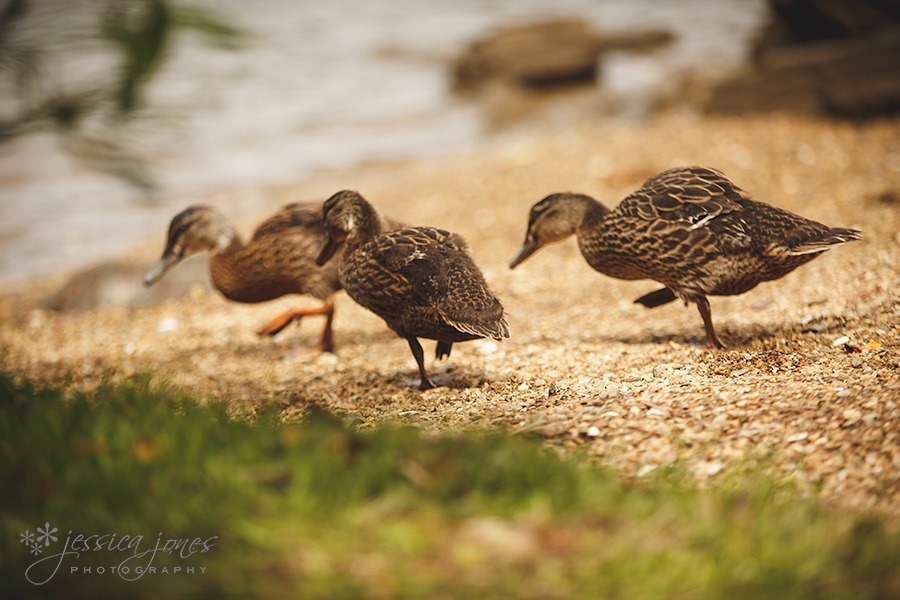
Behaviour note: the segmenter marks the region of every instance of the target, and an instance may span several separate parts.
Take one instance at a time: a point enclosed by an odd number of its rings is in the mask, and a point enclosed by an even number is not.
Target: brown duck
[[[778,279],[834,246],[860,239],[861,231],[843,228],[833,228],[755,200],[717,170],[697,166],[669,169],[647,180],[641,188],[627,197],[613,211],[587,195],[568,193],[551,194],[531,208],[525,241],[509,265],[514,268],[543,246],[575,234],[582,255],[594,270],[619,279],[652,279],[666,286],[634,301],[650,308],[678,299],[696,304],[703,320],[709,347],[724,348],[713,326],[707,295],[736,295],[748,291],[761,282]]]
[[[423,350],[417,338],[437,340],[436,357],[440,359],[450,354],[453,343],[489,337],[498,340],[509,337],[509,329],[501,304],[488,287],[482,274],[469,255],[467,244],[460,235],[429,227],[408,227],[380,234],[378,211],[355,191],[340,191],[324,203],[325,239],[316,262],[325,265],[341,244],[345,247],[338,271],[340,283],[351,298],[383,319],[391,330],[407,341],[417,364],[421,379],[420,390],[436,387],[425,370]]]
[[[248,243],[244,244],[232,224],[220,210],[210,206],[192,206],[175,216],[171,222],[164,251],[159,261],[145,275],[144,284],[150,286],[187,256],[204,251],[210,251],[209,267],[212,284],[228,299],[244,303],[256,303],[271,300],[287,294],[309,294],[323,301],[322,306],[313,308],[292,308],[258,329],[258,335],[275,335],[293,321],[309,315],[324,315],[326,319],[320,341],[312,348],[322,351],[333,352],[332,324],[334,313],[333,294],[341,288],[337,273],[337,260],[318,266],[315,261],[316,254],[324,239],[322,203],[290,203],[260,225]],[[377,221],[376,226],[388,226],[387,222]]]

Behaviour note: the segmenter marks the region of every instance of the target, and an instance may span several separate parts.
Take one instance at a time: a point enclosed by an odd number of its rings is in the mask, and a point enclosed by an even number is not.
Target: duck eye
[[[181,223],[175,230],[173,237],[176,238],[181,237],[189,229],[190,225],[187,223]]]
[[[529,225],[534,226],[540,222],[553,217],[557,214],[557,210],[552,208],[532,215],[531,221]]]

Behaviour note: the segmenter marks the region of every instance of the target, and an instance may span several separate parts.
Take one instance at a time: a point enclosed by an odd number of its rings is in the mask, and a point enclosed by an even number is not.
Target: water
[[[147,160],[161,187],[152,202],[140,200],[135,190],[107,175],[86,167],[64,151],[65,140],[51,133],[36,134],[0,145],[0,283],[8,288],[48,274],[85,266],[128,250],[140,241],[160,240],[169,218],[189,202],[201,200],[214,190],[301,179],[321,169],[348,166],[364,161],[446,154],[470,147],[490,134],[476,104],[461,101],[450,92],[448,61],[471,41],[499,26],[560,17],[584,18],[603,31],[668,27],[678,36],[674,45],[648,59],[617,58],[604,67],[604,88],[634,94],[688,69],[704,74],[727,71],[744,61],[747,43],[764,18],[763,0],[690,0],[662,2],[649,0],[516,0],[465,0],[450,4],[405,0],[374,0],[364,3],[347,0],[191,0],[190,4],[208,8],[250,34],[244,48],[233,52],[212,47],[193,36],[182,36],[176,50],[147,91],[152,112],[129,127],[126,138]],[[49,69],[60,79],[77,81],[79,76],[109,65],[109,57],[90,48],[81,56],[64,56]],[[95,0],[69,1],[63,25],[74,23],[79,11],[99,6]],[[230,206],[233,213],[254,212],[249,206]],[[50,11],[41,19],[60,20],[59,11]]]

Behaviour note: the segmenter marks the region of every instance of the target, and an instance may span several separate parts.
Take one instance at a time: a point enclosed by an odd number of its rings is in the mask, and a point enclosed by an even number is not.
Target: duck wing
[[[754,199],[717,170],[706,167],[673,168],[649,179],[644,186],[623,201],[622,211],[633,217],[654,222],[648,231],[653,234],[667,234],[682,238],[694,244],[708,240],[710,247],[720,251],[736,252],[753,249],[763,255],[774,257],[798,256],[823,252],[833,246],[860,239],[861,232],[851,229],[829,227],[812,220]]]
[[[376,303],[379,309],[388,314],[396,313],[398,308],[430,311],[437,318],[458,331],[476,336],[500,338],[509,336],[508,325],[503,317],[502,305],[489,289],[482,274],[470,256],[465,240],[457,234],[434,228],[418,227],[401,229],[381,235],[373,243],[362,249],[372,267],[369,299]]]
[[[337,257],[321,268],[314,262],[324,238],[324,222],[321,202],[288,204],[258,226],[251,239],[241,251],[240,258],[246,266],[246,273],[251,273],[268,288],[281,290],[281,295],[288,293],[307,293],[323,300],[341,288],[337,274],[338,262]]]
[[[680,167],[665,171],[647,180],[642,187],[623,200],[615,211],[627,218],[650,222],[647,232],[650,236],[678,241],[677,246],[707,247],[710,251],[730,251],[737,252],[749,249],[756,243],[752,234],[753,228],[746,212],[761,203],[753,202],[748,193],[738,187],[719,171],[706,167]]]
[[[642,187],[624,199],[617,209],[630,216],[647,220],[681,225],[696,229],[702,227],[716,217],[743,209],[742,201],[748,196],[721,173],[713,169],[702,167],[688,167],[667,170],[647,180]]]
[[[252,236],[252,241],[271,236],[284,237],[290,237],[296,251],[306,254],[314,255],[324,236],[324,222],[322,212],[322,204],[317,202],[292,203],[283,207],[275,214],[259,225]]]

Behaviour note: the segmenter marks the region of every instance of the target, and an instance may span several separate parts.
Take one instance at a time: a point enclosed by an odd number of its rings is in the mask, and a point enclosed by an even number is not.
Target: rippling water
[[[764,17],[763,0],[690,0],[663,2],[648,0],[516,0],[463,0],[451,4],[404,0],[373,0],[364,3],[347,0],[184,0],[188,4],[207,7],[250,34],[244,47],[234,52],[211,47],[194,38],[184,38],[148,90],[153,112],[129,128],[128,139],[148,158],[161,187],[153,202],[140,201],[133,189],[70,158],[54,134],[37,134],[0,145],[0,284],[10,286],[51,273],[83,266],[130,248],[137,242],[160,238],[168,219],[183,205],[217,189],[299,179],[323,168],[346,166],[363,161],[448,153],[473,145],[488,134],[477,106],[457,101],[449,91],[448,61],[472,40],[496,27],[554,17],[578,17],[592,22],[601,32],[662,27],[675,31],[677,43],[649,60],[605,65],[605,85],[628,91],[682,70],[728,70],[743,61],[746,44]],[[53,67],[61,78],[72,78],[106,63],[103,56],[72,57]],[[98,3],[84,0],[70,3],[73,12]]]

